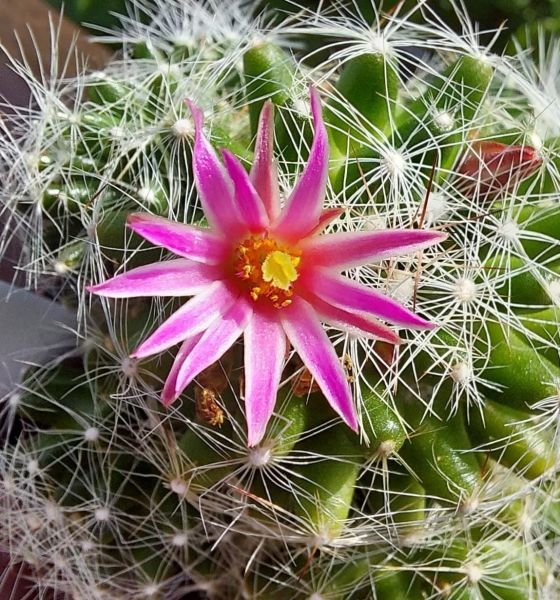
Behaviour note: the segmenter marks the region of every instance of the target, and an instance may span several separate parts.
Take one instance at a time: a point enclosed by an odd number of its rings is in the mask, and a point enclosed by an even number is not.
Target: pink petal
[[[217,267],[191,261],[187,259],[176,259],[142,266],[116,276],[100,284],[87,287],[88,291],[103,296],[113,298],[128,298],[146,296],[188,296],[193,295],[203,290],[222,276],[221,270]]]
[[[310,236],[318,234],[324,230],[330,223],[341,215],[345,210],[343,207],[335,207],[329,208],[323,210],[319,218],[319,221],[316,227],[307,234]]]
[[[329,403],[342,418],[349,427],[356,431],[358,426],[355,408],[353,404],[351,392],[342,364],[312,307],[302,299],[297,296],[289,307],[281,311],[282,324],[288,338],[296,351],[316,381]]]
[[[136,233],[155,245],[163,247],[178,255],[200,262],[214,264],[222,261],[229,248],[225,239],[205,229],[171,221],[167,219],[145,213],[130,214],[127,220],[128,226]]]
[[[217,281],[201,293],[191,299],[175,312],[146,340],[130,355],[135,358],[141,358],[158,353],[206,329],[212,322],[221,317],[238,298],[238,293],[225,283],[221,281]]]
[[[206,138],[203,132],[203,112],[193,103],[188,101],[195,125],[195,142],[193,152],[193,169],[195,181],[205,215],[212,228],[217,230],[228,236],[238,236],[242,231],[242,223],[234,201],[234,192],[232,183],[217,156],[212,146]]]
[[[262,311],[255,311],[251,320],[244,333],[245,399],[248,429],[248,446],[253,446],[259,443],[265,434],[266,427],[274,408],[283,367],[286,348],[286,339],[284,331],[276,314],[266,313]]]
[[[301,282],[305,287],[328,303],[349,312],[359,311],[379,317],[392,323],[410,327],[432,328],[434,325],[417,315],[394,300],[376,290],[355,282],[353,282],[342,276],[323,269],[317,269],[312,272],[306,273]]]
[[[178,373],[176,383],[175,392],[178,396],[200,372],[218,360],[237,340],[251,319],[253,312],[253,305],[249,300],[239,299],[220,319],[216,319],[212,325],[207,329],[198,342],[186,358]]]
[[[178,373],[186,358],[191,351],[201,338],[202,333],[200,333],[184,341],[180,347],[164,385],[161,396],[161,401],[165,406],[169,406],[178,398],[179,394],[176,393],[176,382]]]
[[[295,188],[289,198],[274,228],[275,233],[280,237],[294,242],[315,229],[318,224],[325,195],[328,170],[329,149],[326,129],[322,117],[322,113],[319,96],[315,89],[311,87],[310,91],[315,130],[314,138],[307,164]]]
[[[266,211],[263,202],[253,186],[246,171],[237,158],[230,152],[226,149],[222,149],[222,153],[227,171],[233,183],[235,191],[235,201],[237,205],[239,213],[247,229],[254,233],[261,232],[269,226],[269,219]]]
[[[254,160],[250,175],[251,180],[256,190],[263,202],[270,219],[273,220],[277,218],[280,208],[277,169],[273,159],[274,131],[273,104],[269,99],[264,105],[261,111],[256,139]]]
[[[323,321],[338,327],[348,332],[349,334],[363,337],[365,334],[373,338],[386,341],[392,344],[399,344],[401,340],[397,334],[386,325],[375,318],[348,312],[325,302],[316,296],[308,294],[305,299],[310,303],[321,319]]]
[[[379,261],[390,257],[413,253],[446,239],[446,234],[434,231],[406,229],[400,230],[390,229],[388,230],[336,233],[311,239],[302,248],[306,261],[323,266],[334,267],[341,270],[361,265],[371,261]]]

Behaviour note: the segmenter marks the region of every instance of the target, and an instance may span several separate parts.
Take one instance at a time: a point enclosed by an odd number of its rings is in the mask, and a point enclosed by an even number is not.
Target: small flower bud
[[[485,201],[496,199],[500,194],[510,190],[521,181],[533,173],[542,164],[542,159],[537,150],[530,146],[509,146],[493,141],[480,141],[473,144],[469,152],[459,167],[458,172],[461,177],[457,187],[466,196],[471,198],[476,196]]]

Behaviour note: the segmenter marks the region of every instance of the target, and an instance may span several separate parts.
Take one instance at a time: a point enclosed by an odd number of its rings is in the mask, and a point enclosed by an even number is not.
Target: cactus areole
[[[446,234],[423,230],[388,230],[319,234],[342,211],[323,208],[327,183],[329,148],[318,92],[311,87],[311,103],[314,125],[314,137],[307,164],[281,210],[279,189],[273,158],[273,122],[272,103],[265,104],[260,115],[254,162],[249,175],[235,156],[223,148],[221,163],[203,132],[203,116],[200,108],[189,102],[196,130],[192,165],[200,201],[210,227],[204,229],[145,214],[131,214],[127,225],[151,243],[166,248],[182,258],[139,267],[88,289],[96,294],[116,298],[144,296],[193,296],[136,349],[132,356],[141,359],[182,343],[163,389],[161,401],[169,406],[199,373],[222,356],[243,332],[245,352],[245,396],[249,446],[261,441],[274,407],[284,363],[287,338],[312,374],[329,403],[349,427],[357,431],[358,422],[352,394],[340,360],[322,326],[321,322],[397,344],[400,337],[382,321],[406,327],[431,327],[430,323],[380,292],[346,278],[339,272],[365,263],[417,251],[443,240]]]

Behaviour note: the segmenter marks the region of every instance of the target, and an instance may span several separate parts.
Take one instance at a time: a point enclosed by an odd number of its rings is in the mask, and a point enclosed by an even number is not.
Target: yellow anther
[[[251,296],[254,301],[258,300],[261,290],[259,287],[253,287],[250,293]]]

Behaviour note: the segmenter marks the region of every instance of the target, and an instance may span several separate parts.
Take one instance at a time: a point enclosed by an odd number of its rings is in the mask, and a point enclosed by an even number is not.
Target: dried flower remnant
[[[317,383],[314,379],[313,376],[308,368],[302,365],[296,378],[293,387],[293,392],[295,396],[304,397],[316,392],[320,389]]]
[[[216,394],[212,389],[196,387],[195,392],[195,406],[197,419],[202,422],[207,423],[212,426],[221,426],[224,422],[224,413],[222,409],[219,405],[216,398]]]

